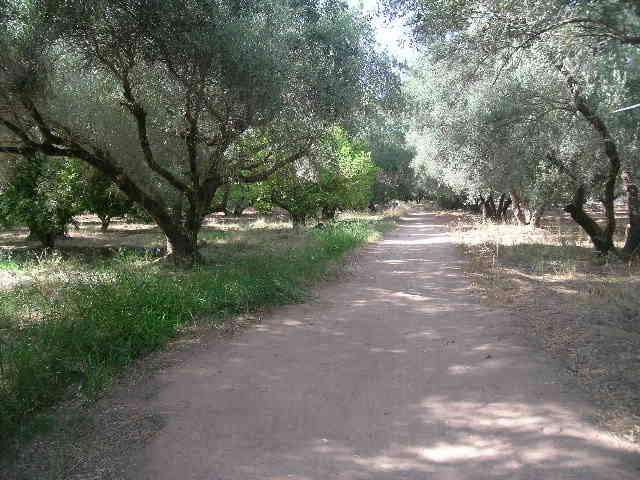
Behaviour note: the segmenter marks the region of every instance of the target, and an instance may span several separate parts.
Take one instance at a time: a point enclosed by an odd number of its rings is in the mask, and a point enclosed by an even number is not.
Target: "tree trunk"
[[[482,223],[486,223],[489,218],[489,213],[486,199],[482,196],[480,196],[480,205],[482,217]]]
[[[529,224],[531,228],[540,228],[541,223],[544,213],[546,209],[544,205],[543,205],[536,207],[533,212],[532,212],[529,220]]]
[[[564,75],[569,89],[573,96],[575,107],[589,123],[602,142],[602,148],[609,162],[604,191],[603,203],[605,210],[607,225],[604,231],[584,210],[585,194],[583,185],[578,188],[573,203],[564,208],[570,215],[582,227],[589,236],[597,249],[604,254],[610,251],[617,253],[613,241],[616,226],[615,209],[615,190],[622,163],[616,143],[611,135],[605,122],[592,107],[584,95],[580,86],[574,77],[562,66],[557,66],[560,73]]]
[[[499,199],[498,205],[496,213],[496,220],[501,221],[505,218],[506,208],[505,204],[506,202],[506,197],[504,193],[501,193]]]
[[[298,232],[303,229],[306,223],[306,217],[301,215],[297,215],[291,214],[292,225],[294,231]]]
[[[166,250],[167,258],[171,259],[176,265],[187,266],[192,266],[200,260],[200,257],[197,246],[197,232],[189,233],[181,229],[169,230],[164,230],[166,241]]]
[[[111,217],[107,216],[99,216],[99,218],[101,222],[101,231],[102,233],[106,233],[110,224],[111,220]]]
[[[497,210],[494,199],[492,194],[490,194],[487,199],[486,204],[487,202],[487,214],[490,219],[494,221],[496,220],[497,214]]]
[[[627,201],[628,214],[629,220],[626,230],[624,250],[625,255],[638,255],[640,252],[640,197],[638,187],[633,172],[629,169],[625,169],[622,174],[622,178]]]
[[[321,219],[327,221],[331,221],[335,219],[336,213],[336,209],[334,208],[324,207],[323,206],[322,211]]]
[[[573,202],[565,207],[565,211],[569,213],[574,221],[581,226],[590,238],[595,247],[600,253],[605,254],[611,251],[615,251],[612,235],[605,229],[604,230],[584,211],[585,195],[584,186],[579,186],[575,193]]]
[[[510,192],[511,205],[512,211],[517,224],[520,225],[526,225],[526,218],[521,198],[515,190]]]

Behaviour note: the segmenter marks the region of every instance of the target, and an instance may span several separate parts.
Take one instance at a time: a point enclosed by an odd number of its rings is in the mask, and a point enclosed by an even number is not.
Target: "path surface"
[[[325,480],[426,479],[459,480],[482,479],[593,479],[620,480],[640,478],[640,457],[637,449],[596,428],[588,419],[594,413],[585,398],[561,381],[555,366],[527,343],[519,321],[505,313],[481,306],[468,290],[459,255],[440,219],[429,213],[412,213],[387,239],[366,249],[353,278],[321,289],[313,302],[281,309],[259,326],[227,342],[220,343],[156,375],[157,394],[145,403],[168,422],[130,462],[130,478],[156,480]]]

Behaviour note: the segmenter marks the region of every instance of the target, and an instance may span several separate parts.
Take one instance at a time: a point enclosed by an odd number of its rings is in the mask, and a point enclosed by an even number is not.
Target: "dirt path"
[[[441,221],[430,213],[413,213],[385,240],[366,249],[355,274],[349,281],[323,288],[312,303],[284,308],[260,325],[228,342],[220,343],[153,377],[155,393],[150,400],[131,392],[131,402],[141,402],[164,419],[165,425],[129,462],[128,476],[134,479],[242,480],[489,479],[640,479],[640,458],[638,449],[598,429],[589,419],[594,413],[588,403],[574,388],[564,382],[553,364],[528,344],[519,321],[505,313],[482,307],[468,291],[459,256]]]

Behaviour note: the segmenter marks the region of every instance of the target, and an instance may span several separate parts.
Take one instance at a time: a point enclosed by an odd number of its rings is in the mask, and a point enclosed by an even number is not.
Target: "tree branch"
[[[142,105],[138,103],[133,94],[129,78],[129,73],[125,72],[121,78],[123,93],[125,100],[124,105],[129,111],[135,119],[137,128],[138,138],[143,154],[144,161],[152,170],[163,178],[179,191],[184,192],[192,190],[185,182],[180,179],[169,170],[156,162],[152,151],[148,137],[146,117],[146,113]]]
[[[244,175],[240,174],[240,181],[247,183],[251,183],[266,180],[283,167],[292,163],[308,154],[311,145],[307,145],[301,150],[276,163],[266,170],[262,172],[248,175]]]

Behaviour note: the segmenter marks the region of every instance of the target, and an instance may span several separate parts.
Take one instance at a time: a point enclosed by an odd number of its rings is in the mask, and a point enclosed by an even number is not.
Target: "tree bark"
[[[530,228],[540,228],[543,216],[546,209],[544,205],[542,205],[535,208],[531,214],[529,221]]]
[[[522,203],[522,200],[516,191],[511,191],[510,194],[511,206],[514,217],[518,225],[526,225],[527,221],[526,222],[526,217]]]
[[[487,211],[485,198],[482,196],[479,197],[479,202],[482,218],[482,223],[486,223],[486,222],[488,218],[488,213]]]
[[[616,226],[615,209],[615,190],[622,163],[619,154],[616,143],[612,137],[605,122],[591,106],[584,95],[580,86],[574,77],[563,67],[559,65],[558,70],[563,74],[573,98],[576,109],[592,127],[594,131],[601,139],[604,152],[609,161],[608,170],[605,183],[604,196],[602,201],[605,211],[607,225],[604,231],[583,209],[585,200],[584,195],[584,187],[580,186],[577,190],[573,203],[564,208],[585,231],[589,235],[597,250],[603,253],[612,251],[617,253],[613,241]]]
[[[167,258],[173,261],[176,265],[187,266],[191,266],[198,262],[200,258],[197,246],[197,234],[191,235],[182,229],[170,230],[164,230],[166,241],[166,252]]]
[[[574,221],[581,226],[590,238],[595,247],[600,253],[605,254],[611,251],[616,251],[613,242],[613,238],[606,229],[602,229],[584,210],[585,196],[585,191],[584,186],[579,186],[575,193],[573,202],[565,207],[565,211],[569,213]]]
[[[106,233],[109,227],[111,221],[111,217],[107,216],[99,216],[99,217],[101,224],[101,231],[102,233]]]
[[[336,210],[335,208],[323,207],[322,210],[321,219],[326,221],[330,221],[335,219],[336,214]]]
[[[291,218],[292,222],[293,230],[297,232],[301,230],[302,230],[306,223],[306,217],[301,215],[295,215],[291,214]]]
[[[506,206],[505,207],[506,200],[506,195],[502,192],[500,195],[496,213],[496,220],[500,221],[505,218]]]
[[[622,178],[627,201],[628,215],[628,224],[626,230],[624,250],[624,255],[638,255],[640,252],[640,197],[638,188],[635,177],[630,169],[625,169],[622,174]]]

